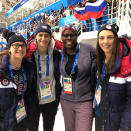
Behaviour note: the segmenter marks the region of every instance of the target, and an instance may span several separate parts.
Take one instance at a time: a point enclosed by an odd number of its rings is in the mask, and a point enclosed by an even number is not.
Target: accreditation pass
[[[69,78],[64,77],[63,80],[64,88],[64,92],[68,94],[72,94],[72,80],[73,79]]]
[[[23,97],[21,100],[19,100],[16,111],[16,115],[17,123],[21,122],[27,115],[26,114],[24,102],[24,101]]]
[[[41,99],[44,100],[51,98],[52,94],[51,96],[51,91],[50,82],[48,81],[44,81],[40,83],[40,91]]]

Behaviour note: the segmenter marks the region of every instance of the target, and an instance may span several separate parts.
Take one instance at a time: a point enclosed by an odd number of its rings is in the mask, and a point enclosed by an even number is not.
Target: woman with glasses
[[[3,131],[27,131],[27,122],[28,110],[31,105],[30,102],[30,89],[32,81],[34,69],[33,70],[33,65],[25,58],[26,52],[26,43],[24,37],[20,35],[17,35],[13,32],[8,32],[4,34],[5,39],[6,38],[8,45],[8,49],[0,53],[0,130]]]
[[[106,25],[102,26],[98,32],[97,44],[96,48],[97,62],[97,85],[94,102],[96,118],[96,131],[131,131],[131,43],[128,39],[122,38],[118,38],[118,34],[117,33],[119,29],[117,25],[113,24],[115,25]]]
[[[87,44],[79,43],[77,42],[78,34],[77,30],[72,26],[70,25],[66,25],[62,31],[61,38],[63,42],[64,46],[64,48],[62,52],[61,64],[60,69],[63,79],[63,86],[61,96],[61,103],[65,124],[65,131],[90,131],[92,130],[93,110],[92,102],[94,91],[93,93],[94,87],[93,85],[94,84],[90,83],[95,81],[95,79],[93,79],[93,65],[95,62],[95,50],[91,45]]]
[[[29,48],[28,53],[29,54],[31,54],[27,56],[31,56],[30,60],[34,63],[35,71],[35,77],[36,79],[33,86],[35,88],[32,88],[34,93],[30,94],[32,95],[32,100],[35,101],[36,106],[36,110],[35,111],[32,115],[34,116],[34,124],[35,128],[31,129],[31,131],[38,131],[39,122],[40,114],[42,114],[43,120],[43,127],[44,131],[53,131],[53,128],[56,114],[59,103],[61,89],[60,78],[60,74],[59,65],[61,57],[61,53],[55,50],[54,51],[55,42],[52,38],[51,27],[47,24],[43,23],[39,23],[36,28],[34,33],[35,39],[35,47],[37,48],[33,48],[33,52],[31,48]]]

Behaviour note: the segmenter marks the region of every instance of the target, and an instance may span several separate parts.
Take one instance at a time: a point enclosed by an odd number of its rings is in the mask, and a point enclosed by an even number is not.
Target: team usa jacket
[[[120,47],[120,51],[117,57],[117,59],[113,68],[112,71],[105,75],[104,80],[103,78],[102,85],[101,98],[100,107],[102,118],[102,122],[105,128],[105,130],[103,131],[119,131],[117,130],[121,129],[121,131],[131,131],[131,42],[127,39],[121,39]]]
[[[9,56],[4,55],[0,60],[0,131],[13,131],[14,125],[16,121],[16,109],[18,102],[19,98],[18,93],[18,88],[14,82],[15,81],[11,78],[9,68]],[[26,87],[24,91],[24,95],[23,95],[27,117],[30,113],[30,109],[32,105],[31,106],[30,92],[32,85],[31,87],[32,82],[34,69],[32,64],[25,58],[24,58],[22,62],[22,66],[23,66],[26,77],[27,86]]]

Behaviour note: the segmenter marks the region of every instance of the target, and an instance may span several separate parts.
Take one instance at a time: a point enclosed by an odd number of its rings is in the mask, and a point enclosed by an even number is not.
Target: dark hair
[[[106,73],[110,72],[110,70],[111,72],[113,68],[115,63],[118,52],[120,49],[120,42],[118,36],[114,33],[113,32],[114,36],[114,42],[113,46],[114,46],[112,51],[112,55],[111,55],[110,59],[106,65]],[[98,77],[101,84],[102,70],[103,62],[105,58],[105,55],[102,49],[100,48],[99,43],[99,37],[98,35],[96,49],[96,54],[97,60],[96,61],[97,63]]]
[[[1,53],[0,51],[0,57],[4,56],[5,55],[9,55],[9,48],[5,50],[4,49]]]

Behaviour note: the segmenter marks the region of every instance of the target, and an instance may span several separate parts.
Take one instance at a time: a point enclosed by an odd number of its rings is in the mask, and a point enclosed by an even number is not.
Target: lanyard
[[[106,71],[106,67],[104,62],[102,69],[102,81],[103,81]]]
[[[46,72],[46,76],[49,76],[49,54],[47,52],[46,57],[46,65],[47,69]],[[41,69],[40,56],[40,54],[38,54],[38,60],[39,72],[39,78],[42,78]]]
[[[72,67],[71,74],[74,73],[75,67],[76,66],[79,55],[80,51],[80,45],[79,43],[78,51],[77,51],[75,59]],[[64,54],[62,54],[62,63],[63,65]]]
[[[22,65],[22,70],[23,82],[22,94],[24,94],[24,87],[26,82],[26,78],[23,66]],[[14,79],[12,68],[10,60],[9,62],[9,69],[11,78]]]

